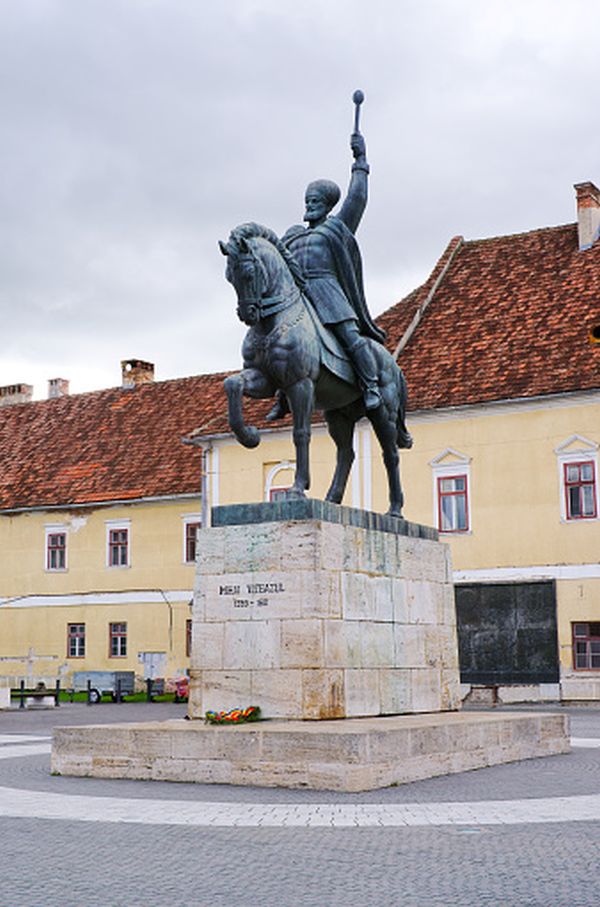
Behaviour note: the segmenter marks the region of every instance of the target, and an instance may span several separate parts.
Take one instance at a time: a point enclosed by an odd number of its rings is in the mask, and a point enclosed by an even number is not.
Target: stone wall
[[[459,707],[459,679],[453,590],[449,548],[402,520],[388,520],[381,529],[319,519],[291,520],[277,519],[267,522],[215,526],[201,530],[193,612],[190,717],[202,718],[206,710],[259,705],[266,717],[320,719],[453,710]]]

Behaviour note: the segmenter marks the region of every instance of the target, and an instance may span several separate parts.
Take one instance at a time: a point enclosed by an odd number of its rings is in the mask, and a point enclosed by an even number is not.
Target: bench
[[[54,691],[45,687],[37,687],[34,689],[25,689],[25,681],[21,681],[20,687],[16,689],[11,690],[11,697],[15,698],[19,698],[19,708],[53,708],[59,706],[59,700],[60,686],[58,680]]]

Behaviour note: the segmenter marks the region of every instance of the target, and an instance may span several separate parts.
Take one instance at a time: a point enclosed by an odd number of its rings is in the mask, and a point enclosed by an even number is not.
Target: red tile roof
[[[600,388],[600,345],[589,343],[589,330],[600,323],[600,241],[586,251],[578,251],[577,225],[571,224],[515,235],[463,242],[458,247],[416,330],[398,359],[408,380],[411,410],[426,409]],[[458,240],[453,240],[426,283],[380,317],[377,322],[388,331],[388,347],[395,349],[418,307],[422,304]]]
[[[132,389],[117,388],[37,402],[0,407],[0,510],[45,506],[55,506],[200,492],[200,453],[197,448],[182,444],[181,438],[224,407],[223,374],[214,374],[143,385]]]
[[[408,380],[411,411],[600,388],[600,344],[589,343],[590,328],[600,325],[600,243],[580,253],[574,224],[516,235],[464,242],[460,237],[453,238],[426,282],[376,320],[388,333],[388,348],[395,350],[420,310],[421,317],[399,358]],[[113,389],[0,408],[0,511],[200,493],[200,454],[198,448],[182,444],[181,438],[192,434],[211,435],[228,432],[223,373],[151,383],[132,389]],[[272,402],[244,400],[246,421],[265,429],[264,417]],[[289,426],[289,418],[276,427]]]

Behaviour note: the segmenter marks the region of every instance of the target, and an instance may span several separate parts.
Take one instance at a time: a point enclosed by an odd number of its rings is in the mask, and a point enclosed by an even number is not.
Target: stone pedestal
[[[310,500],[214,509],[213,528],[202,530],[194,601],[190,717],[202,718],[206,710],[259,705],[268,720],[236,727],[216,727],[200,721],[170,721],[111,726],[56,728],[52,749],[52,770],[60,774],[356,791],[369,790],[432,776],[569,751],[565,715],[459,713],[459,684],[454,606],[449,553],[432,530],[396,519]]]
[[[259,705],[265,717],[296,719],[328,719],[446,711],[459,709],[459,681],[454,602],[449,547],[440,543],[434,530],[398,519],[308,499],[275,503],[214,508],[212,528],[201,529],[193,611],[192,654],[190,678],[190,717],[201,718],[207,710]]]

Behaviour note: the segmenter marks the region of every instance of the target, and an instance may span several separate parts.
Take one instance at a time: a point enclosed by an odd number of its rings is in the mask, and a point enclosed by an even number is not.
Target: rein
[[[261,297],[258,306],[261,318],[265,318],[275,314],[288,308],[301,299],[299,291],[296,295],[285,297],[281,294],[269,297]]]
[[[249,298],[238,299],[238,307],[243,307],[254,306],[258,311],[259,320],[265,319],[282,311],[290,307],[301,300],[301,294],[299,289],[295,287],[295,291],[289,295],[279,294],[268,296],[261,295],[260,280],[260,272],[262,265],[255,253],[251,250],[246,257],[252,261],[254,270],[253,277],[253,291],[255,295]]]

